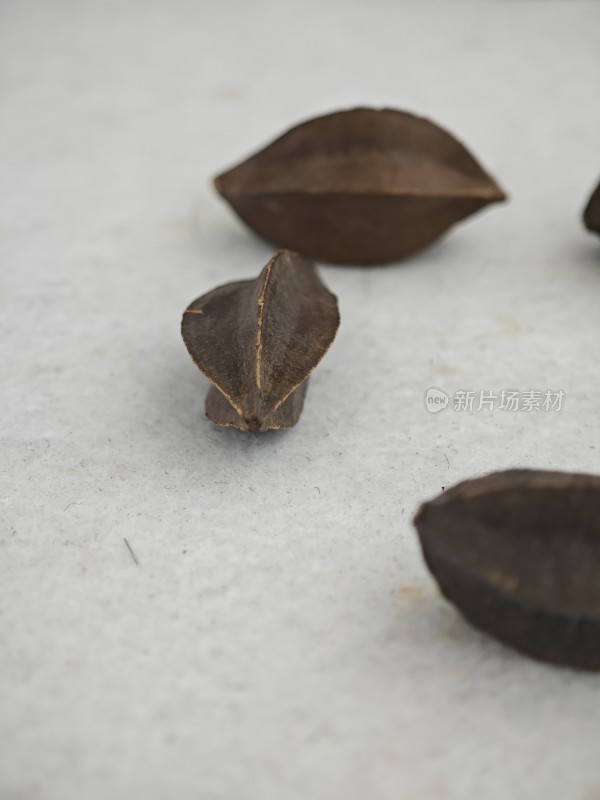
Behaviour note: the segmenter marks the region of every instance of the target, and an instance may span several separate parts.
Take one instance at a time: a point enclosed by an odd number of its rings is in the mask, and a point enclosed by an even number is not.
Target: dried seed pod
[[[264,149],[216,179],[214,185],[246,224],[267,240],[329,262],[367,265],[390,262],[413,254],[436,240],[452,225],[489,204],[504,200],[506,195],[458,140],[429,120],[395,110],[358,108],[313,119],[293,128]]]
[[[244,431],[260,431],[293,427],[301,414],[309,374],[317,365],[333,341],[339,325],[339,315],[336,297],[328,291],[317,275],[313,262],[293,252],[281,251],[272,258],[256,280],[239,281],[221,286],[195,300],[184,312],[181,329],[184,342],[195,363],[213,384],[206,398],[206,414],[216,425],[234,427]]]
[[[538,659],[585,669],[600,669],[600,476],[525,470],[511,470],[463,482],[420,508],[415,520],[425,559],[443,593],[473,625],[509,645]]]
[[[600,234],[600,182],[592,194],[584,212],[584,222],[586,227],[591,231]]]

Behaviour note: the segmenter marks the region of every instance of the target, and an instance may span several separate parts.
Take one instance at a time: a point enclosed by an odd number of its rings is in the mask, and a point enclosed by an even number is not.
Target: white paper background
[[[411,520],[418,503],[465,477],[514,465],[599,471],[600,241],[582,230],[580,212],[600,173],[600,2],[267,2],[3,0],[0,6],[1,331],[0,714],[0,797],[4,800],[230,800],[534,798],[600,798],[600,678],[533,663],[473,631],[441,600],[422,563]],[[460,137],[511,194],[511,202],[473,217],[438,245],[403,265],[371,269],[322,268],[323,277],[339,298],[343,322],[337,340],[312,380],[301,422],[289,433],[252,436],[216,429],[202,415],[207,382],[193,366],[178,335],[181,310],[195,297],[221,282],[255,276],[273,252],[243,227],[210,188],[210,178],[302,119],[357,104],[394,106],[429,116]],[[567,393],[562,413],[426,413],[422,397],[430,385],[447,390],[556,389]],[[124,536],[140,559],[133,563]]]

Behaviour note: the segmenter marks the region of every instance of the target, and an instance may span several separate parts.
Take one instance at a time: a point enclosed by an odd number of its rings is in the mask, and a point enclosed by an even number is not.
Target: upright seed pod
[[[296,253],[282,250],[270,260],[257,279],[234,282],[219,287],[195,300],[184,312],[181,328],[185,344],[195,363],[212,383],[206,402],[206,415],[218,425],[237,428],[242,431],[261,431],[293,427],[300,416],[310,373],[324,356],[335,336],[339,325],[339,315],[336,297],[328,291],[319,278],[312,262]]]

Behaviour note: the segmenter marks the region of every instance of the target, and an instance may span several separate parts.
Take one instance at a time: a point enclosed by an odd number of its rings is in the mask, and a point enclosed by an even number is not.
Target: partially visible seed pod
[[[584,222],[586,227],[591,231],[600,234],[600,182],[590,197],[590,198],[584,212]]]
[[[513,470],[463,482],[421,507],[415,519],[425,559],[443,593],[474,626],[525,653],[542,660],[584,669],[600,670],[600,477],[591,475],[522,470]]]
[[[391,262],[418,252],[439,238],[452,225],[488,205],[506,199],[503,191],[456,138],[428,120],[397,110],[360,108],[323,116],[296,126],[252,157],[215,179],[215,187],[248,226],[267,240],[328,262],[367,265]]]
[[[273,257],[256,280],[239,281],[221,286],[195,300],[184,312],[181,329],[184,342],[195,363],[213,384],[206,398],[206,414],[217,425],[237,428],[243,431],[261,431],[293,427],[300,416],[310,373],[320,361],[333,341],[339,325],[339,315],[336,297],[328,291],[317,275],[313,262],[293,252],[283,251]]]

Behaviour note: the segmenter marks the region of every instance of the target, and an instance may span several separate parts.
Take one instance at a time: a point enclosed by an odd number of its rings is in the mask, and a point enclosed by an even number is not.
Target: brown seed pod
[[[538,659],[584,669],[600,669],[600,476],[525,470],[511,470],[463,482],[421,507],[415,519],[425,559],[443,593],[474,626],[525,653]]]
[[[585,226],[591,231],[600,234],[600,182],[590,197],[590,198],[583,215]]]
[[[339,315],[336,297],[328,291],[317,275],[313,262],[294,252],[282,251],[272,258],[256,280],[239,281],[221,286],[195,300],[184,312],[181,329],[184,342],[195,363],[213,384],[208,393],[205,407],[207,416],[218,425],[238,428],[243,431],[260,431],[293,427],[300,417],[309,374],[322,358],[334,339],[339,325]]]
[[[489,204],[505,200],[505,194],[462,144],[431,121],[397,110],[360,108],[315,118],[290,130],[264,149],[214,180],[216,188],[248,226],[267,240],[328,262],[366,265],[385,263],[409,256],[435,241],[452,225]]]

